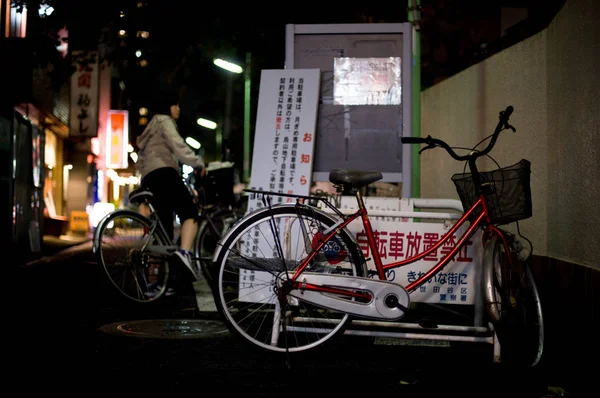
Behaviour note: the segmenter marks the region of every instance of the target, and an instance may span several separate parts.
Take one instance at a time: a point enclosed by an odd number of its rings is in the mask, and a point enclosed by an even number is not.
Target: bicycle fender
[[[96,253],[100,239],[100,232],[104,229],[106,224],[111,216],[120,214],[124,216],[134,214],[138,216],[140,215],[139,213],[131,210],[125,209],[117,209],[107,214],[100,220],[95,229],[92,242],[92,250],[94,254]]]

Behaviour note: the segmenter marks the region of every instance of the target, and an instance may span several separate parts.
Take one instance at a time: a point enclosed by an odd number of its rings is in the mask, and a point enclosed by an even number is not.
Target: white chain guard
[[[372,296],[372,301],[365,303],[351,300],[347,297],[340,297],[333,294],[300,289],[293,289],[289,295],[300,300],[322,307],[362,317],[383,320],[397,320],[405,315],[405,311],[397,307],[390,308],[385,303],[386,298],[390,296],[396,296],[399,304],[404,308],[410,308],[410,295],[401,285],[387,281],[349,276],[305,272],[301,275],[297,282],[321,286],[347,288],[357,291],[368,291]],[[280,283],[285,276],[283,273],[278,279]]]

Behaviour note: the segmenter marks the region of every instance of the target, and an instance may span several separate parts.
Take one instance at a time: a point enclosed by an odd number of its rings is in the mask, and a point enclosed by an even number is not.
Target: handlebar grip
[[[425,138],[419,137],[401,137],[401,143],[406,144],[422,144],[427,143]]]

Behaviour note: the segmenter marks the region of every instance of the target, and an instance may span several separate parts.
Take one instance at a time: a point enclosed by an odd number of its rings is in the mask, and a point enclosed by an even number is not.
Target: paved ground
[[[513,374],[491,363],[491,346],[476,346],[471,343],[453,344],[449,347],[427,347],[396,345],[376,345],[372,338],[345,337],[329,348],[290,359],[255,350],[232,337],[213,311],[215,306],[208,288],[198,301],[191,286],[178,287],[179,294],[150,305],[126,302],[114,291],[92,255],[89,242],[74,246],[70,243],[58,245],[46,242],[46,256],[26,266],[14,266],[4,277],[9,304],[4,323],[8,332],[4,365],[9,371],[4,388],[14,387],[20,396],[38,393],[83,397],[125,397],[172,393],[189,393],[203,395],[241,393],[247,396],[301,395],[305,394],[322,396],[325,390],[366,394],[397,393],[407,396],[547,397],[558,396],[562,388],[571,396],[588,396],[568,379],[560,377],[559,363],[546,363],[534,372]],[[148,324],[153,325],[163,338],[148,336]],[[176,333],[169,337],[164,325],[169,325]],[[130,332],[119,332],[117,326]]]

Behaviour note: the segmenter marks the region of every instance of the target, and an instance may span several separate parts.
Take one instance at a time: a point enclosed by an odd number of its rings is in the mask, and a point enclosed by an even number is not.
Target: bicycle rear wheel
[[[212,264],[213,255],[219,242],[240,217],[234,210],[228,209],[216,209],[206,214],[200,223],[194,248],[195,256],[199,261],[202,272],[208,283],[212,286],[214,278],[215,270]]]
[[[149,247],[153,245],[168,245],[164,237],[159,234],[149,219],[140,214],[130,210],[115,210],[102,220],[98,227],[94,242],[94,248],[98,261],[103,267],[110,281],[122,295],[136,302],[149,302],[160,298],[166,291],[169,274],[169,266],[166,256],[149,252]]]
[[[511,366],[520,367],[532,367],[537,365],[541,359],[543,353],[544,339],[544,324],[541,303],[537,287],[532,273],[529,264],[520,260],[510,245],[508,253],[502,240],[495,236],[486,244],[484,255],[484,272],[486,308],[489,317],[496,329],[500,345],[501,361]]]
[[[333,226],[337,220],[318,210],[307,206],[277,205],[270,208],[261,209],[249,215],[230,231],[218,253],[216,263],[218,267],[215,291],[216,304],[231,331],[259,347],[276,352],[299,352],[317,347],[343,331],[350,320],[349,314],[319,307],[288,295],[280,300],[276,287],[278,275],[285,271],[292,270],[310,252],[322,233]],[[366,276],[366,265],[362,252],[351,235],[346,230],[342,230],[316,254],[307,270],[311,272],[359,276]]]

